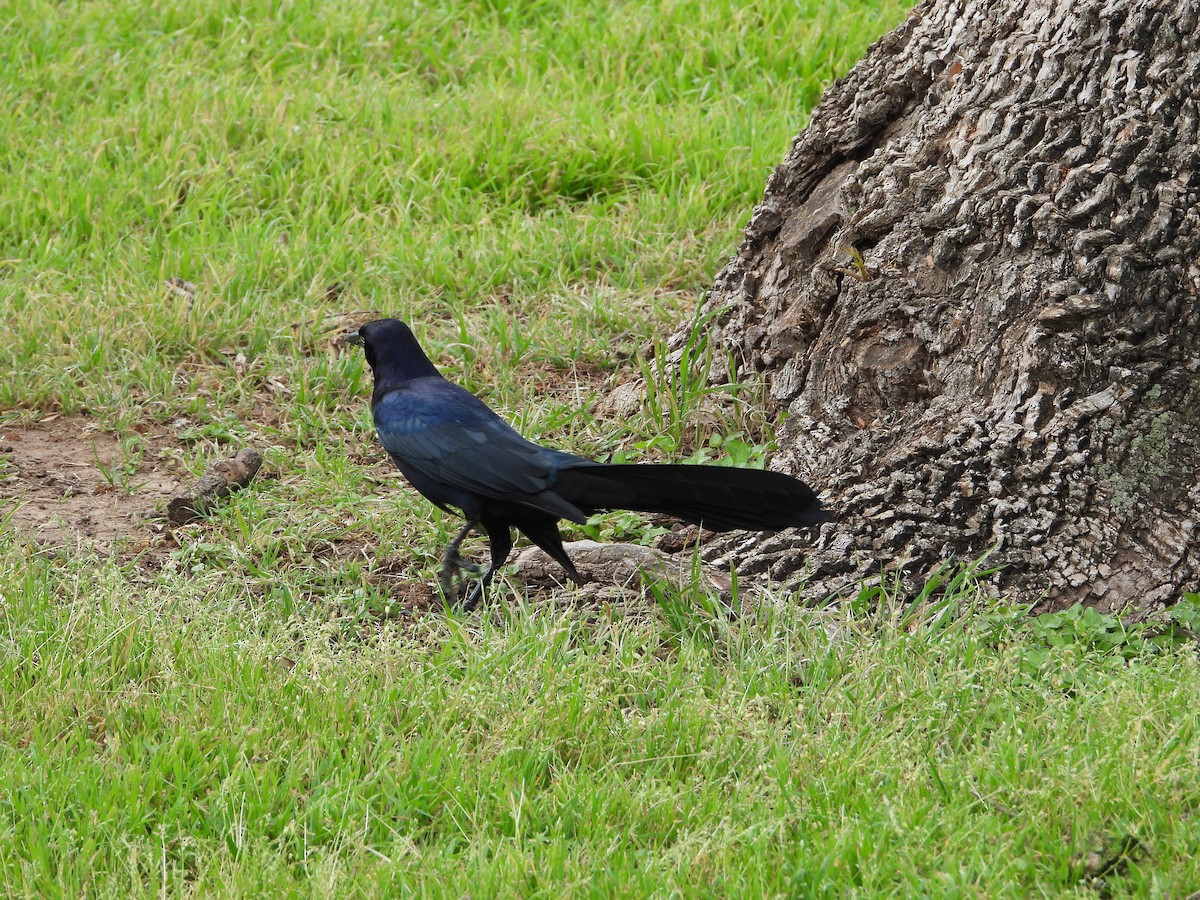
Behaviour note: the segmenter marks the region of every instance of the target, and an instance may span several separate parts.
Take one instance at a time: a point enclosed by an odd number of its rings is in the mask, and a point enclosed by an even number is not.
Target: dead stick
[[[172,524],[181,525],[205,516],[212,507],[234,489],[246,486],[252,480],[262,464],[262,455],[254,448],[245,448],[230,456],[212,463],[198,481],[190,494],[175,497],[169,501],[167,508],[168,519]]]

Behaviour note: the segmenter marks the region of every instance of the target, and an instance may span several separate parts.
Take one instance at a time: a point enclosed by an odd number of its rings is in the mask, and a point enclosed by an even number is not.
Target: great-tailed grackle
[[[459,547],[472,528],[481,527],[489,537],[491,564],[464,598],[463,609],[470,609],[482,599],[488,583],[512,550],[511,528],[516,527],[558,562],[577,584],[584,580],[565,552],[556,522],[561,518],[582,524],[595,511],[618,509],[662,513],[714,530],[772,530],[820,523],[827,518],[812,490],[799,480],[778,472],[705,465],[649,464],[604,464],[528,442],[472,393],[444,379],[420,347],[410,329],[398,319],[380,319],[344,336],[347,342],[363,346],[375,380],[371,402],[378,438],[415,489],[443,510],[458,509],[467,521],[447,548],[440,579],[447,602],[454,602],[454,581],[464,569],[480,571],[460,558]]]

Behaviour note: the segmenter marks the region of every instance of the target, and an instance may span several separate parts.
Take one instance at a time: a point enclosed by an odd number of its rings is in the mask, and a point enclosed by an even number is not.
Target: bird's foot
[[[444,564],[443,570],[448,567],[452,567],[460,573],[465,571],[474,574],[481,574],[484,570],[484,566],[465,559],[455,554],[454,556],[447,558]]]
[[[475,608],[482,596],[480,582],[474,581],[468,585],[465,573],[478,575],[484,571],[484,567],[464,559],[456,554],[445,560],[439,576],[439,585],[446,605],[450,608],[465,612]],[[465,584],[466,590],[460,602],[460,594]]]
[[[469,585],[465,594],[461,602],[457,608],[459,612],[468,613],[474,610],[484,598],[485,591],[484,586],[482,581],[474,581]]]

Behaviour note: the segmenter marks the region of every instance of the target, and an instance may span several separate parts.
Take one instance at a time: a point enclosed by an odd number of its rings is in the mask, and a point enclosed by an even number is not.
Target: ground
[[[140,424],[129,437],[119,438],[90,417],[51,415],[33,424],[0,429],[0,502],[10,509],[11,523],[20,534],[44,550],[62,549],[106,555],[111,553],[146,570],[156,570],[179,544],[177,527],[195,534],[204,530],[203,522],[171,526],[165,512],[170,499],[188,495],[197,478],[184,464],[186,446],[170,428]],[[646,594],[642,586],[641,568],[653,570],[660,576],[686,581],[697,530],[659,517],[656,549],[641,544],[599,543],[584,539],[566,545],[590,583],[580,588],[569,585],[559,567],[534,547],[515,555],[515,566],[529,595],[570,594],[583,604],[617,604],[627,613],[645,612]],[[354,558],[367,562],[369,582],[391,597],[390,614],[402,616],[442,609],[439,595],[432,584],[414,576],[412,555],[398,552],[376,561],[368,537],[351,537],[328,542],[313,549],[313,556],[334,567]],[[542,391],[559,393],[570,390],[562,378],[542,377],[539,383]],[[729,578],[714,570],[706,575],[717,591],[728,592]],[[379,464],[385,475],[392,471],[381,450]],[[260,479],[276,479],[278,474],[264,471]]]
[[[193,477],[182,464],[178,443],[168,429],[143,426],[130,438],[120,439],[85,416],[50,416],[30,426],[0,428],[0,498],[11,511],[12,523],[22,533],[44,547],[89,548],[103,553],[119,547],[132,552],[161,540],[165,525],[165,503],[184,490]]]
[[[369,421],[370,371],[334,335],[377,314],[405,317],[446,376],[480,394],[529,438],[591,456],[685,459],[698,452],[759,464],[772,448],[752,389],[705,417],[711,355],[699,339],[673,359],[658,339],[689,318],[736,244],[764,184],[823,89],[908,11],[897,1],[445,3],[33,0],[7,6],[0,131],[12,162],[0,184],[0,443],[0,635],[0,896],[736,896],[1185,896],[1199,885],[1200,658],[1098,614],[1035,621],[959,576],[941,598],[910,610],[882,589],[825,610],[778,586],[733,616],[711,585],[643,592],[637,610],[504,574],[493,603],[462,617],[433,601],[439,551],[460,523],[416,495],[382,453]],[[244,446],[264,452],[263,471],[204,520],[169,531],[159,515],[215,461]],[[615,516],[567,535],[609,544],[670,539],[687,560],[689,540],[639,516]],[[594,402],[644,374],[648,389]]]

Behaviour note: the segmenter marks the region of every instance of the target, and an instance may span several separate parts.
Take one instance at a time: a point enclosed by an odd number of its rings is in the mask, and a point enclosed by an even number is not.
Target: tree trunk
[[[739,381],[761,373],[773,400],[790,414],[779,429],[777,465],[810,480],[839,518],[814,537],[803,532],[717,544],[708,554],[788,582],[805,575],[814,598],[881,576],[921,582],[940,564],[988,556],[996,588],[1049,609],[1081,601],[1112,610],[1132,603],[1147,612],[1200,587],[1200,219],[1199,46],[1196,0],[930,0],[873,47],[850,75],[833,86],[768,182],[737,255],[718,276],[705,308],[720,312],[712,337],[736,363]]]

